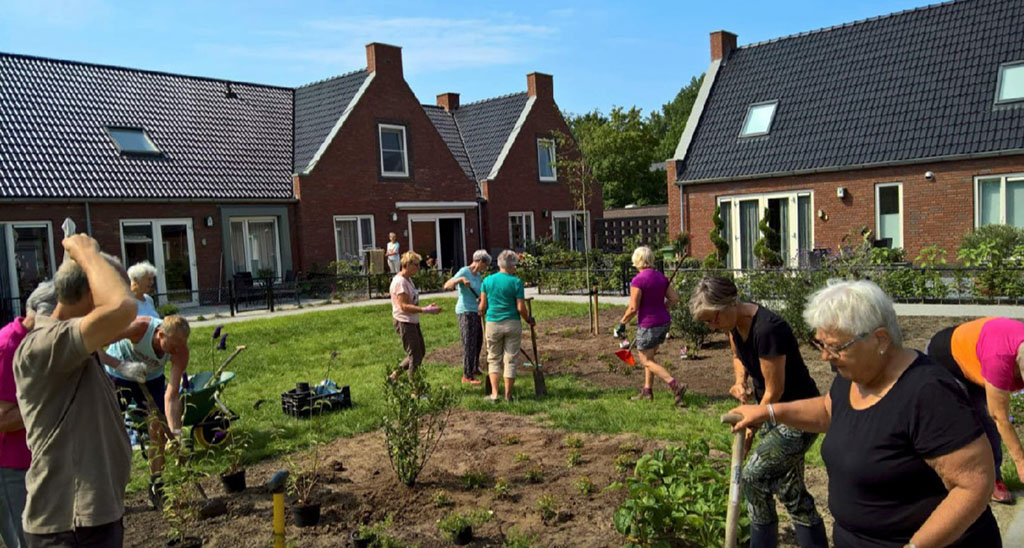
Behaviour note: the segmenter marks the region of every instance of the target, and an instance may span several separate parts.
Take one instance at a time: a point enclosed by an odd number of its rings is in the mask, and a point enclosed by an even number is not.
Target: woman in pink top
[[[26,317],[16,319],[0,330],[0,537],[8,548],[26,547],[21,518],[26,502],[25,476],[31,460],[31,455],[26,443],[26,434],[17,402],[15,381],[13,371],[13,358],[17,347],[34,326],[36,315],[50,316],[56,305],[56,295],[52,282],[42,282],[30,296],[26,304]]]
[[[640,272],[632,279],[630,302],[616,330],[616,334],[624,334],[626,325],[635,315],[638,320],[636,343],[641,363],[644,367],[645,373],[644,386],[639,394],[631,398],[632,400],[653,399],[652,383],[655,375],[667,383],[674,396],[676,405],[682,405],[687,386],[683,384],[678,384],[669,372],[654,360],[659,347],[663,343],[671,325],[671,317],[667,309],[679,303],[679,296],[666,277],[654,268],[654,255],[650,248],[642,246],[634,250],[632,257],[632,265]]]
[[[425,354],[425,345],[419,323],[419,313],[438,314],[443,310],[433,303],[425,307],[419,306],[419,293],[411,279],[419,270],[421,256],[413,251],[408,251],[401,257],[401,270],[393,277],[389,290],[392,305],[393,327],[401,339],[406,355],[399,368],[408,370],[409,379],[412,379]],[[392,380],[397,379],[399,371],[395,370],[390,376]]]

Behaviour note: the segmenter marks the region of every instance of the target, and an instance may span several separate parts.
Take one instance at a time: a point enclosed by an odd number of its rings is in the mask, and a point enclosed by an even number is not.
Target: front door
[[[460,268],[466,264],[466,259],[464,229],[464,218],[462,214],[417,214],[409,216],[410,248],[422,256],[425,262],[429,258],[433,258],[437,268],[448,270]]]
[[[183,220],[122,221],[122,240],[124,264],[128,267],[142,261],[149,261],[157,268],[156,291],[160,296],[160,301],[188,306],[198,304],[197,276],[193,232],[190,219]]]

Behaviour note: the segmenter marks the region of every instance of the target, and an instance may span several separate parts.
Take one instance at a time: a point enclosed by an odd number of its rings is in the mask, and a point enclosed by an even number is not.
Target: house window
[[[1024,229],[1024,174],[1012,175],[976,178],[975,199],[976,203],[975,226],[980,226],[992,224],[1005,224]]]
[[[42,281],[53,278],[55,271],[55,266],[51,223],[45,221],[36,222],[0,223],[0,237],[2,237],[0,252],[6,250],[7,264],[1,266],[7,269],[6,274],[0,272],[0,280],[5,280],[7,287],[0,288],[0,309],[8,304],[1,298],[8,294],[14,299],[10,303],[14,305],[13,315],[24,315],[21,304]]]
[[[903,231],[902,183],[877,184],[875,188],[876,216],[876,234],[878,239],[890,239],[890,249],[904,248],[902,239]]]
[[[360,262],[364,252],[375,247],[374,228],[374,219],[372,215],[359,215],[357,216],[334,216],[334,222],[336,245],[336,257],[338,261]]]
[[[537,139],[538,172],[540,181],[552,182],[557,180],[555,163],[556,161],[556,151],[554,139]]]
[[[280,251],[278,236],[277,219],[273,217],[232,217],[230,221],[231,237],[231,249],[233,268],[234,273],[249,272],[255,277],[279,277],[281,272]]]
[[[117,147],[120,153],[125,154],[137,154],[158,155],[162,153],[155,145],[143,129],[137,128],[129,128],[107,127],[107,132]]]
[[[785,265],[796,267],[801,264],[801,257],[809,252],[813,241],[812,206],[812,194],[809,190],[783,193],[755,194],[719,198],[720,216],[724,224],[723,237],[730,244],[725,267],[748,269],[759,267],[753,248],[762,236],[759,225],[766,214],[769,226],[780,235],[779,247],[774,250],[781,255]]]
[[[534,233],[533,212],[509,212],[510,248],[517,251],[525,249],[526,244],[534,240]]]
[[[554,241],[563,243],[568,249],[576,251],[585,251],[589,249],[589,238],[590,234],[589,223],[589,212],[575,211],[557,211],[552,213],[552,231]]]
[[[157,272],[155,294],[161,297],[159,301],[188,305],[198,305],[196,259],[191,219],[165,219],[151,220],[121,220],[122,259],[125,266],[130,266],[143,261],[148,261],[156,267]]]
[[[404,126],[384,124],[379,124],[379,133],[381,160],[381,174],[389,177],[409,177],[408,164],[406,130]]]
[[[768,134],[776,108],[777,102],[751,104],[749,107],[743,125],[740,137],[748,137]]]
[[[998,79],[996,103],[998,103],[1024,100],[1024,61],[1016,61],[1018,62],[1003,64],[1000,68]]]

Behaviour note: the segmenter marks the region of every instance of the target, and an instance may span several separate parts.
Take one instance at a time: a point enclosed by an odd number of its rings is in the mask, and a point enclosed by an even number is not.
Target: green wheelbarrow
[[[198,446],[206,448],[222,446],[230,440],[230,423],[240,417],[229,409],[221,400],[221,391],[235,376],[234,372],[223,371],[219,373],[219,378],[211,381],[216,372],[204,371],[188,378],[188,387],[182,390],[184,414],[182,422],[183,427],[191,427],[191,438]]]

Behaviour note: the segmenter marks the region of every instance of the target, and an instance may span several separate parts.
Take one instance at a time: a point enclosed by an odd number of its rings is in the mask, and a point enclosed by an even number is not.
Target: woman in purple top
[[[671,325],[671,317],[667,309],[679,303],[679,296],[666,277],[654,268],[654,256],[650,248],[642,246],[634,250],[632,257],[632,265],[640,272],[632,279],[630,302],[616,330],[616,334],[624,334],[626,325],[635,315],[638,320],[636,343],[641,363],[645,370],[644,386],[639,394],[631,398],[632,400],[653,399],[652,384],[655,375],[667,383],[674,395],[676,405],[682,405],[687,386],[683,384],[678,384],[669,372],[654,360],[659,346],[663,343]]]

